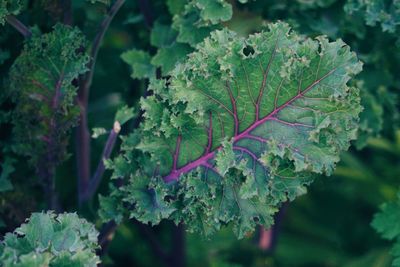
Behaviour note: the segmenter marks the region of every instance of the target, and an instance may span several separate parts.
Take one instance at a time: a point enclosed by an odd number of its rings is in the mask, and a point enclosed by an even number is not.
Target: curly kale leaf
[[[397,201],[393,202],[386,203],[381,206],[379,213],[375,214],[374,218],[371,224],[373,227],[383,238],[394,241],[394,244],[392,248],[391,253],[394,257],[393,266],[397,267],[400,266],[400,194],[399,192]]]
[[[15,108],[12,115],[14,152],[30,157],[33,165],[42,165],[48,162],[58,164],[64,157],[69,129],[76,124],[79,110],[74,100],[78,88],[71,82],[86,71],[89,58],[85,51],[86,41],[83,35],[78,29],[56,24],[52,32],[38,36],[34,36],[26,43],[22,52],[15,61],[10,71],[8,90],[15,105]]]
[[[228,223],[233,221],[235,233],[241,238],[258,224],[268,228],[272,223],[272,216],[282,203],[304,193],[314,174],[331,174],[339,158],[339,153],[349,147],[349,141],[356,138],[360,109],[359,89],[346,86],[349,79],[361,70],[362,65],[347,45],[340,40],[331,43],[324,36],[313,40],[301,36],[292,31],[286,23],[269,24],[269,30],[243,38],[228,30],[214,31],[185,62],[176,66],[168,80],[152,80],[149,88],[155,94],[141,101],[145,119],[141,126],[141,138],[127,138],[124,153],[118,159],[125,162],[114,167],[119,177],[130,177],[131,181],[123,190],[122,202],[129,207],[140,207],[140,213],[133,211],[130,215],[144,222],[158,223],[162,217],[185,223],[189,231],[197,231],[209,235]],[[131,165],[139,166],[139,171],[127,173],[120,166]]]
[[[95,252],[97,248],[97,237],[98,233],[93,225],[85,220],[80,218],[74,213],[66,213],[57,215],[51,212],[45,213],[33,213],[29,219],[12,233],[7,233],[4,238],[0,246],[0,259],[3,266],[84,266],[96,266],[100,262]]]

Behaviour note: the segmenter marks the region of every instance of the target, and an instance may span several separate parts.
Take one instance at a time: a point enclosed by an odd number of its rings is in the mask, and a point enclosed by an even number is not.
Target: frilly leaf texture
[[[80,218],[74,213],[66,213],[57,215],[51,212],[45,213],[33,213],[29,219],[12,233],[7,233],[4,238],[0,246],[0,259],[3,266],[30,266],[34,267],[41,266],[83,266],[94,267],[100,262],[95,252],[97,248],[97,237],[98,233],[93,225],[85,220]]]
[[[114,171],[121,177],[130,177],[130,182],[117,194],[112,195],[122,198],[122,202],[133,207],[130,215],[143,222],[157,223],[164,218],[172,219],[177,223],[185,223],[188,230],[210,235],[228,223],[233,222],[233,228],[238,237],[242,237],[260,224],[268,228],[273,222],[272,216],[279,208],[280,204],[306,192],[305,186],[312,181],[314,173],[330,175],[339,159],[339,153],[349,147],[349,142],[356,137],[360,110],[359,89],[346,85],[350,78],[361,71],[362,65],[347,45],[340,40],[332,42],[323,37],[312,40],[299,35],[291,30],[286,23],[269,24],[269,30],[243,38],[226,29],[215,31],[198,46],[185,62],[176,66],[168,80],[151,80],[150,88],[155,94],[141,101],[145,119],[141,126],[140,140],[134,134],[125,139],[124,154],[118,157],[120,166],[134,165],[140,167],[137,172],[126,173],[115,164]]]
[[[56,25],[50,33],[34,36],[27,41],[22,52],[13,65],[10,71],[8,89],[11,97],[16,106],[12,115],[14,146],[15,152],[29,156],[35,166],[41,158],[44,163],[49,161],[59,163],[63,158],[69,130],[76,123],[79,112],[78,108],[73,101],[78,88],[72,84],[73,80],[87,71],[86,65],[90,58],[85,51],[86,41],[82,33],[76,28],[60,25]],[[48,147],[53,147],[52,151],[47,151]]]

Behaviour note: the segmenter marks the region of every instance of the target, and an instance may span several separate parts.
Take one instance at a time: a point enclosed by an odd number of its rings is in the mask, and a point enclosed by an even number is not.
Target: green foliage
[[[122,126],[123,125],[128,121],[132,119],[135,115],[135,113],[134,108],[130,108],[127,106],[122,106],[117,112],[115,116],[115,121],[119,122]]]
[[[121,55],[122,60],[132,66],[133,71],[131,75],[132,78],[150,78],[155,76],[155,70],[154,66],[152,66],[150,62],[151,60],[151,56],[146,52],[134,49],[131,50],[126,52]]]
[[[184,43],[194,46],[203,40],[212,31],[219,28],[219,23],[230,19],[232,15],[232,9],[231,5],[222,0],[203,0],[201,1],[189,1],[185,6],[183,12],[178,15],[175,15],[173,19],[172,27],[178,31],[177,42]]]
[[[389,267],[394,257],[397,265],[399,260],[398,202],[388,202],[374,220],[385,237],[393,236],[391,243],[381,240],[369,223],[379,204],[394,199],[399,188],[400,120],[398,103],[400,58],[398,46],[398,0],[198,0],[111,1],[107,0],[68,1],[46,0],[34,1],[0,0],[0,23],[4,25],[6,16],[13,15],[33,31],[33,39],[25,39],[12,27],[18,27],[18,20],[11,18],[9,25],[0,30],[0,229],[2,235],[12,231],[32,213],[50,206],[48,197],[54,192],[55,209],[72,210],[100,225],[98,218],[119,224],[115,233],[103,234],[114,229],[112,223],[101,226],[100,243],[103,266],[178,266],[177,261],[184,259],[187,266],[274,266]],[[55,238],[46,250],[42,251],[50,235],[49,219],[39,218],[35,212],[34,227],[24,227],[34,234],[13,235],[22,245],[29,244],[27,236],[36,241],[30,250],[11,254],[20,262],[12,266],[86,266],[81,262],[94,262],[95,237],[89,253],[62,251],[58,241],[64,237],[67,245],[78,233]],[[293,93],[295,81],[306,87],[313,82],[319,53],[324,53],[323,59],[332,59],[320,71],[328,71],[341,62],[350,66],[334,72],[319,82],[294,103],[310,109],[300,110],[290,104],[277,112],[275,118],[256,125],[258,140],[235,139],[234,108],[225,82],[229,81],[238,114],[239,132],[254,124],[255,110],[249,94],[258,97],[267,68],[261,114],[278,105]],[[76,160],[89,159],[91,172],[98,165],[94,178],[102,171],[101,161],[107,169],[102,176],[96,189],[102,195],[78,206]],[[51,61],[58,67],[64,52],[74,58],[66,61],[73,79],[66,79],[63,88],[71,100],[56,112],[41,96],[54,97],[54,81],[58,80]],[[85,39],[93,40],[101,27],[107,27],[97,56],[87,106],[76,93],[90,75],[82,75],[89,59],[85,51],[92,46]],[[272,225],[274,215],[276,223],[271,253],[266,253],[257,246],[258,234],[247,235],[257,224]],[[67,130],[78,123],[77,113],[87,111],[82,130],[93,128],[93,137],[108,136],[87,142],[84,131],[77,135]],[[284,20],[295,31],[285,35],[285,23],[278,27],[283,34],[274,54],[274,32],[264,28],[279,20]],[[360,68],[353,55],[341,41],[329,42],[342,38],[363,63],[363,71],[351,82],[337,75],[353,76]],[[209,134],[212,138],[209,159],[198,166],[208,143]],[[50,90],[45,90],[29,82],[30,77],[37,77]],[[119,2],[123,6],[113,18],[107,14]],[[41,171],[49,171],[45,180],[30,179]],[[88,144],[90,156],[76,151],[82,144]],[[340,154],[356,136],[355,148]],[[174,223],[194,233],[183,236]],[[279,213],[281,203],[296,198]],[[49,217],[53,226],[59,224],[54,214]],[[58,129],[51,134],[52,117]],[[136,218],[153,226],[149,228],[137,222]],[[104,150],[112,159],[102,160]],[[326,174],[332,172],[332,178],[320,179]],[[38,228],[43,234],[43,240],[36,235]],[[306,99],[309,94],[321,99]],[[207,93],[220,103],[203,94],[199,90]],[[55,31],[53,25],[66,30]],[[243,238],[238,241],[232,231]],[[242,79],[246,70],[249,79]],[[67,145],[70,136],[76,139]],[[204,233],[210,241],[203,240]]]
[[[156,23],[153,28],[151,32],[150,41],[153,46],[158,47],[158,50],[151,60],[151,63],[155,66],[160,67],[162,72],[166,74],[173,70],[176,63],[185,58],[186,55],[190,53],[192,49],[189,45],[181,43],[176,42],[177,32],[169,26],[163,25],[159,23]]]
[[[18,15],[21,11],[24,6],[24,0],[0,0],[0,25],[4,25],[6,17],[9,15]]]
[[[157,53],[152,57],[146,52],[133,49],[122,54],[122,59],[133,68],[132,78],[152,78],[155,74],[155,67],[160,67],[163,75],[168,75],[174,68],[176,64],[184,60],[187,54],[193,51],[193,48],[214,30],[221,28],[221,23],[229,20],[232,16],[232,6],[224,0],[212,0],[190,1],[183,0],[181,1],[168,1],[167,3],[174,20],[171,25],[166,25],[156,22],[151,32],[150,44],[158,48]]]
[[[391,253],[394,258],[393,262],[393,266],[400,266],[400,194],[398,194],[398,198],[396,202],[392,202],[383,204],[380,209],[379,213],[375,214],[374,218],[372,222],[372,225],[381,236],[386,239],[394,241],[393,247]]]
[[[78,29],[56,24],[53,31],[49,33],[32,37],[25,45],[23,50],[12,66],[9,76],[8,91],[15,105],[12,115],[13,131],[13,149],[16,153],[28,156],[35,168],[45,168],[46,164],[57,164],[64,159],[69,132],[72,126],[76,125],[79,108],[74,104],[77,88],[71,83],[81,74],[86,73],[89,56],[85,53],[86,41],[83,35]]]
[[[400,2],[397,0],[384,1],[384,0],[349,0],[345,6],[345,11],[351,15],[354,13],[359,13],[363,14],[365,20],[367,25],[371,26],[375,26],[376,24],[380,24],[383,31],[386,31],[390,33],[394,33],[398,31],[398,27],[400,23]]]
[[[7,233],[2,241],[0,249],[0,260],[2,266],[30,266],[34,267],[43,266],[97,266],[99,259],[94,252],[97,247],[97,236],[98,234],[93,225],[84,220],[79,218],[75,213],[67,213],[56,215],[50,211],[46,213],[33,213],[29,219],[12,233]]]
[[[164,218],[172,218],[176,223],[184,222],[189,231],[195,231],[210,235],[226,223],[234,222],[234,231],[240,237],[253,230],[257,223],[267,228],[272,225],[272,215],[282,203],[304,193],[306,185],[312,181],[312,173],[332,173],[340,151],[348,149],[349,141],[356,138],[358,115],[361,110],[357,89],[346,85],[349,79],[361,70],[361,65],[356,57],[342,41],[330,42],[325,38],[305,39],[294,33],[290,33],[290,28],[284,23],[270,24],[268,31],[242,38],[227,30],[213,32],[183,64],[176,67],[168,81],[152,80],[151,89],[155,95],[141,101],[145,119],[142,127],[141,140],[135,148],[144,153],[138,164],[140,169],[123,189],[126,194],[123,201],[135,206],[130,215],[141,221],[155,224]],[[126,158],[135,158],[129,153],[135,153],[127,151]],[[123,173],[116,165],[116,172]]]

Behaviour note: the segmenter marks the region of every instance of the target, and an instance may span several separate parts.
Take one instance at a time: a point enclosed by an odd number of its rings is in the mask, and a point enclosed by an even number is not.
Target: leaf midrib
[[[328,77],[336,71],[337,67],[335,67],[327,73],[315,81],[305,89],[297,94],[293,97],[261,119],[257,120],[253,123],[245,130],[239,134],[233,135],[233,143],[235,143],[242,139],[247,138],[252,138],[253,135],[250,134],[250,132],[262,124],[270,120],[280,111],[289,105],[296,100],[302,97],[309,91],[326,78]],[[211,151],[205,154],[196,160],[188,163],[178,169],[172,169],[170,173],[162,178],[166,182],[170,182],[178,180],[181,175],[190,171],[200,166],[204,167],[209,168],[208,160],[212,159],[215,156],[216,152],[222,149],[221,145]]]

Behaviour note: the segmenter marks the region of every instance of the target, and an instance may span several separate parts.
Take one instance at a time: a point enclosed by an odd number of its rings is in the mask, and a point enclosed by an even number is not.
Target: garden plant
[[[305,266],[375,267],[400,266],[400,150],[399,107],[400,81],[400,0],[34,0],[0,0],[0,266],[214,266]]]

